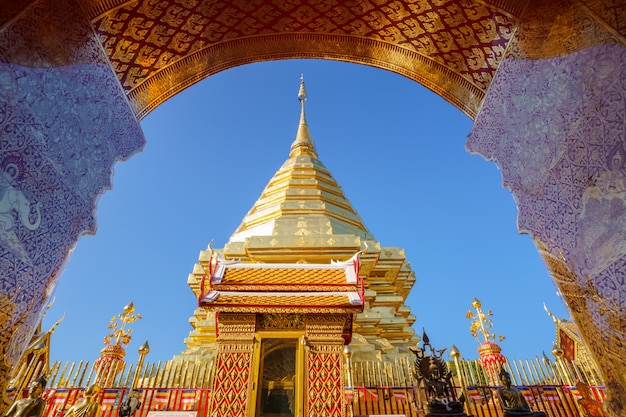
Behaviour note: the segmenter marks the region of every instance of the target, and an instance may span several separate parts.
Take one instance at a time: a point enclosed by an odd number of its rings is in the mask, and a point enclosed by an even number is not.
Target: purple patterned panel
[[[467,149],[501,165],[504,186],[511,190],[518,203],[520,232],[531,234],[544,252],[544,257],[566,302],[592,353],[603,371],[609,392],[615,399],[626,397],[626,308],[626,47],[600,44],[566,56],[539,60],[507,59],[501,64],[468,139]]]
[[[7,365],[12,366],[30,339],[44,302],[54,288],[62,265],[81,234],[95,232],[95,203],[99,195],[110,186],[111,169],[116,160],[125,159],[142,148],[145,142],[139,126],[112,70],[105,64],[79,65],[45,69],[36,69],[0,63],[0,346]]]

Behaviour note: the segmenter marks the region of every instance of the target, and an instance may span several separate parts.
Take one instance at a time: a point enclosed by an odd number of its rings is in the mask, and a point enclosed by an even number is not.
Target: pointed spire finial
[[[301,74],[300,81],[300,87],[299,91],[298,96],[299,101],[303,104],[307,99],[307,95],[304,82],[304,76],[305,75]]]
[[[301,104],[301,113],[299,125],[295,140],[292,144],[290,151],[290,157],[293,157],[306,154],[315,158],[318,157],[312,140],[310,136],[306,120],[305,113],[304,104],[307,100],[307,95],[304,82],[304,75],[301,73],[300,82],[300,86],[298,94],[298,99]]]

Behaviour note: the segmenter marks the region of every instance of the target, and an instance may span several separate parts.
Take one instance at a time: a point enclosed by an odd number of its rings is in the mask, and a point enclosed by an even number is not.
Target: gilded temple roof
[[[267,311],[280,312],[306,312],[321,308],[327,313],[348,311],[355,312],[362,311],[364,305],[363,290],[357,274],[360,267],[359,253],[346,262],[335,262],[328,264],[249,264],[223,260],[214,253],[209,264],[209,289],[199,297],[199,305],[210,311],[251,312],[263,312]]]
[[[345,292],[354,290],[358,280],[355,267],[355,262],[351,261],[326,264],[250,264],[224,261],[218,264],[215,269],[215,273],[211,276],[211,288],[223,291],[243,291],[247,290],[262,291],[301,291],[305,292],[326,291]]]
[[[363,301],[357,292],[242,292],[212,291],[201,299],[201,305],[209,311],[232,312],[241,312],[304,313],[309,312],[318,314],[321,308],[326,314],[362,311]]]

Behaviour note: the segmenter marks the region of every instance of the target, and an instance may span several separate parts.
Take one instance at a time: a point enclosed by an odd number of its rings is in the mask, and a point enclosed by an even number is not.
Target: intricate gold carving
[[[304,328],[304,317],[300,314],[273,314],[260,314],[258,317],[258,330],[300,330]]]
[[[618,16],[626,14],[626,7],[622,2],[609,7],[605,1],[597,0],[589,0],[582,2],[570,0],[559,0],[547,2],[536,1],[526,12],[517,32],[515,40],[511,45],[510,56],[515,58],[536,59],[565,55],[593,45],[607,44],[626,45],[626,26],[620,25]]]
[[[256,323],[256,314],[240,314],[223,312],[225,313],[220,313],[218,320],[218,328],[221,335],[238,335],[236,334],[247,335],[255,333]]]
[[[305,316],[306,326],[306,337],[311,341],[327,342],[340,341],[343,343],[342,335],[346,326],[346,322],[351,322],[351,315],[345,314],[309,314]]]
[[[225,349],[219,349],[216,361],[216,375],[212,389],[213,395],[211,399],[211,414],[229,417],[245,417],[248,404],[247,399],[250,395],[251,385],[250,374],[251,376],[252,342],[239,348],[224,346]]]
[[[343,400],[342,359],[342,352],[343,348],[342,344],[313,344],[309,350],[305,360],[307,371],[307,397],[305,401],[306,408],[305,415],[313,414],[320,416],[341,416],[345,415],[345,404]]]
[[[520,8],[511,1],[499,1],[493,6],[478,2],[461,6],[454,2],[435,6],[428,2],[368,1],[345,5],[327,0],[311,4],[292,4],[288,7],[280,3],[269,2],[257,5],[244,3],[216,2],[195,4],[165,1],[150,6],[145,0],[125,3],[107,10],[104,2],[87,8],[96,29],[119,77],[141,116],[177,92],[205,77],[231,66],[271,59],[290,58],[327,58],[368,64],[400,73],[420,82],[451,101],[471,116],[475,113],[499,63],[504,49],[513,34]]]

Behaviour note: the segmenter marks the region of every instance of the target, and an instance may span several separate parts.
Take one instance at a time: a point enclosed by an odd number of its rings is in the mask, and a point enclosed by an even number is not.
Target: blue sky
[[[436,349],[457,345],[464,358],[476,359],[478,343],[469,332],[470,321],[464,317],[474,296],[493,312],[493,331],[506,336],[502,353],[513,359],[529,359],[551,350],[555,337],[554,325],[543,309],[543,303],[560,318],[569,315],[529,236],[517,234],[515,198],[503,187],[498,166],[466,152],[464,145],[473,121],[447,102],[415,82],[393,73],[359,65],[316,60],[290,60],[238,66],[205,79],[164,103],[141,122],[148,143],[142,152],[115,166],[112,188],[98,200],[96,236],[82,236],[69,260],[55,292],[56,300],[44,319],[44,329],[66,313],[52,340],[52,361],[96,360],[110,319],[132,300],[143,319],[132,324],[133,338],[127,349],[127,361],[136,362],[138,347],[147,339],[152,349],[145,361],[165,361],[184,350],[196,301],[186,283],[201,250],[213,239],[213,247],[222,248],[275,172],[286,159],[296,133],[300,109],[297,97],[300,75],[304,73],[309,98],[306,105],[307,121],[320,158],[341,186],[350,201],[381,245],[402,247],[416,274],[416,283],[407,301],[417,319],[414,327],[420,336],[424,327]]]

